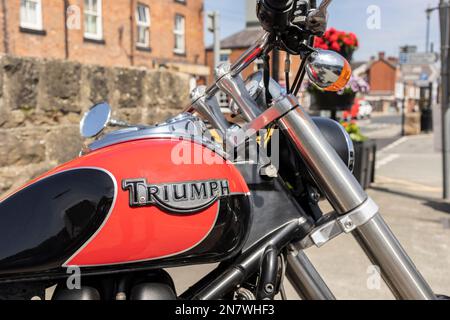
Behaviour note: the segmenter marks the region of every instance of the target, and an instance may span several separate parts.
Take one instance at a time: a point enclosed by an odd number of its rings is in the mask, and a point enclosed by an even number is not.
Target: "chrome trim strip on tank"
[[[103,172],[109,175],[112,179],[114,186],[114,198],[109,211],[103,222],[94,234],[61,266],[63,267],[69,267],[75,265],[67,265],[73,259],[92,241],[93,241],[107,223],[114,209],[118,196],[118,188],[117,181],[113,174],[107,170],[102,168],[94,167],[82,167],[63,171],[56,174],[67,172],[79,170],[88,169],[98,170]]]
[[[228,158],[222,146],[214,141],[204,122],[200,119],[189,114],[182,114],[161,124],[144,128],[138,127],[127,128],[109,133],[100,139],[93,142],[83,151],[87,153],[110,146],[126,142],[156,138],[173,139],[177,141],[182,140],[191,141],[202,145],[215,152],[224,158]]]
[[[211,141],[207,141],[207,140],[185,134],[179,134],[175,135],[172,133],[148,133],[147,130],[142,130],[138,132],[140,133],[135,132],[131,133],[125,133],[120,136],[112,138],[108,137],[108,136],[101,140],[94,142],[88,146],[87,153],[91,152],[107,147],[115,145],[126,142],[136,141],[150,139],[171,139],[178,140],[182,139],[186,141],[191,141],[200,144],[209,149],[213,151],[219,155],[224,158],[228,158],[228,156],[220,145]]]

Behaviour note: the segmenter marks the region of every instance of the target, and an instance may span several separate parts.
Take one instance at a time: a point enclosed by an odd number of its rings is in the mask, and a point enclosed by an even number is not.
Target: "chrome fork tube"
[[[420,300],[424,299],[429,300],[436,299],[435,295],[404,250],[383,219],[380,214],[378,214],[368,222],[355,230],[353,234],[356,239],[371,260],[373,264],[379,266],[381,270],[381,274],[386,283],[396,298],[401,299],[405,299]]]
[[[350,172],[342,160],[328,142],[306,112],[300,106],[290,112],[279,121],[281,127],[289,136],[311,171],[316,182],[321,188],[335,210],[340,214],[345,214],[357,208],[367,200],[368,196],[354,177]],[[282,97],[275,103],[288,103],[288,101],[298,101]]]
[[[343,215],[347,214],[361,206],[368,200],[368,196],[360,185],[334,150],[325,139],[317,127],[306,112],[299,106],[279,120],[281,128],[285,130],[308,166],[316,182],[338,214]],[[427,283],[416,268],[389,228],[378,213],[368,222],[356,228],[353,234],[374,264],[380,267],[384,279],[397,298],[404,299],[435,299],[435,296]],[[275,104],[287,103],[288,100],[293,101],[292,97],[283,96],[276,100]]]
[[[300,297],[304,300],[335,300],[334,296],[320,275],[314,267],[311,262],[303,251],[298,251],[292,248],[287,255],[287,259],[286,276]]]

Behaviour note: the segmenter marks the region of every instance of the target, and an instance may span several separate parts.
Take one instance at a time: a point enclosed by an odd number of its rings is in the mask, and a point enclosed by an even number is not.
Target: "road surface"
[[[381,150],[392,143],[397,140],[401,137],[401,116],[396,114],[391,114],[387,115],[374,115],[371,119],[367,120],[363,120],[357,121],[360,127],[363,134],[376,141],[378,150]]]

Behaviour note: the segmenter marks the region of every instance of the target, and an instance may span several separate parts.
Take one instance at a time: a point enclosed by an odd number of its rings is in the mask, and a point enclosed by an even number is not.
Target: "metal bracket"
[[[345,215],[341,216],[314,229],[307,237],[296,244],[296,248],[304,250],[313,246],[321,247],[333,239],[344,233],[349,234],[357,228],[367,223],[379,212],[379,208],[375,202],[369,197],[362,205]]]

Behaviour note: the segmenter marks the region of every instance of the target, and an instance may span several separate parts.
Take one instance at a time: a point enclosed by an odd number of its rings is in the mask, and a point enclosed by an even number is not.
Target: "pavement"
[[[436,293],[450,295],[450,204],[441,200],[441,155],[433,150],[433,135],[423,135],[399,139],[399,124],[394,115],[383,119],[383,115],[364,124],[363,132],[376,140],[379,145],[376,182],[368,192],[381,208],[381,213],[420,271]],[[321,248],[309,248],[306,253],[335,295],[337,299],[390,299],[394,298],[385,284],[381,280],[370,262],[351,235],[343,235]],[[178,292],[182,292],[192,284],[213,269],[213,265],[173,269],[169,270],[175,281]],[[286,281],[285,285],[289,299],[299,299],[291,285]]]

